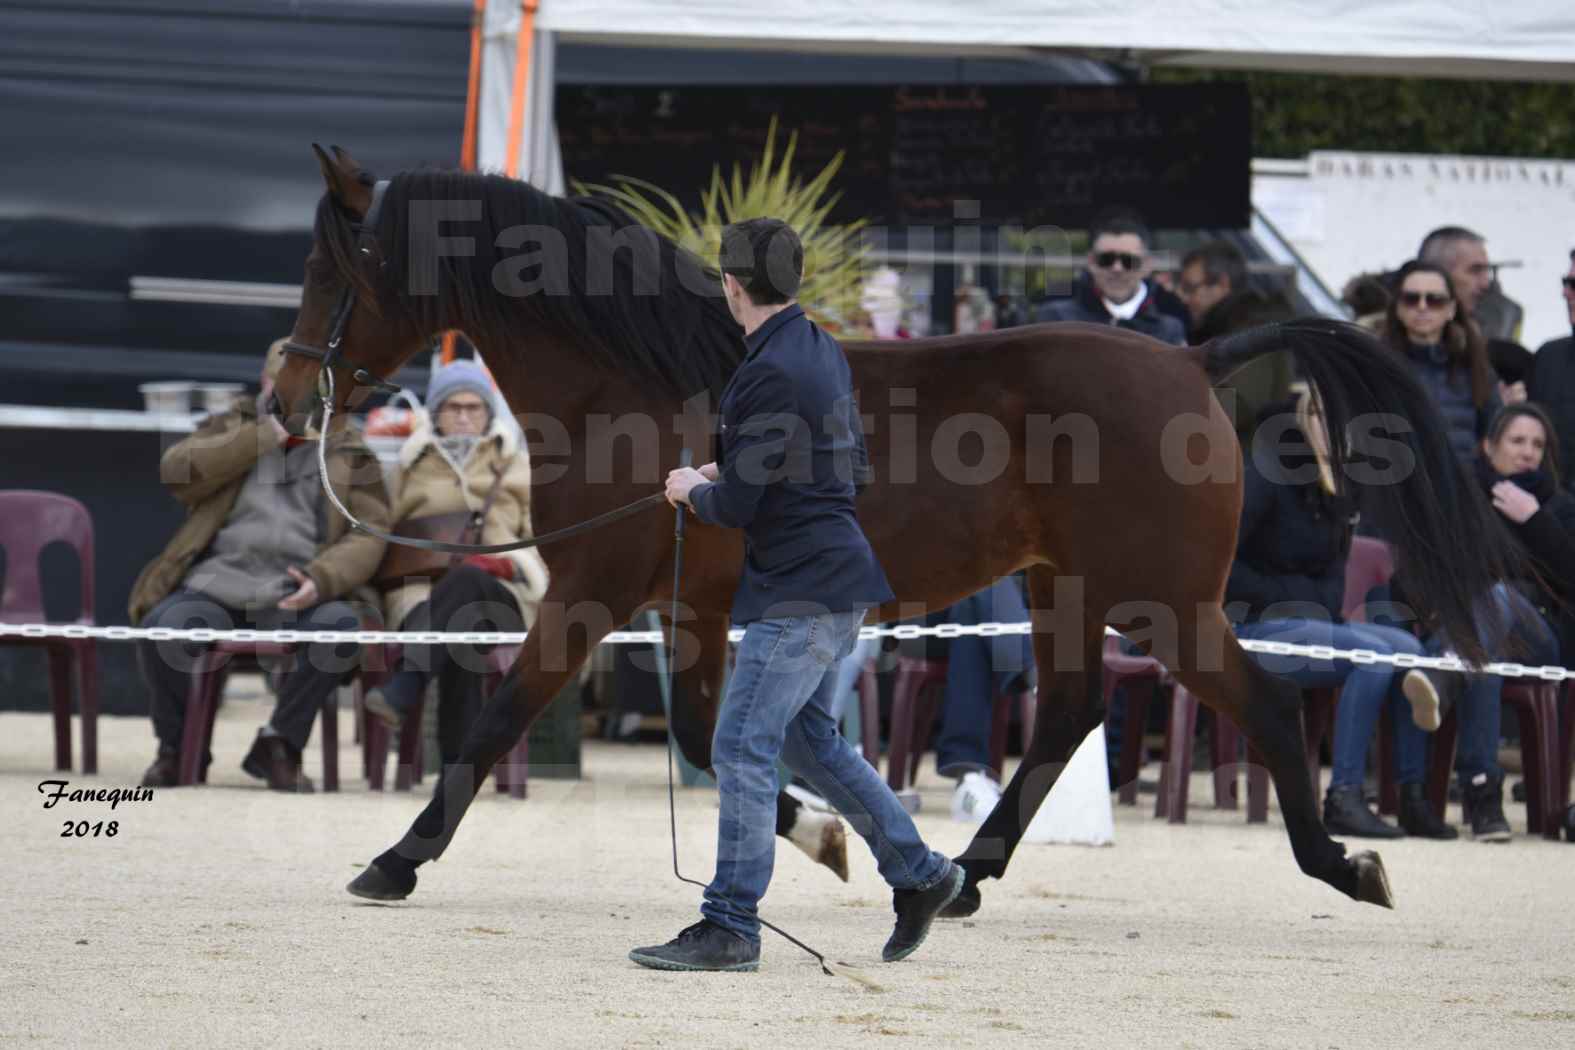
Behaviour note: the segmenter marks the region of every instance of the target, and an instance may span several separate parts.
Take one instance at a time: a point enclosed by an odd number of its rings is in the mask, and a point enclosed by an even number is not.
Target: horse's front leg
[[[713,737],[722,698],[722,685],[728,649],[726,616],[704,618],[682,629],[692,632],[699,649],[686,652],[687,644],[680,645],[675,666],[673,733],[685,758],[699,769],[710,770]],[[785,791],[778,794],[776,833],[796,846],[816,862],[827,867],[846,883],[849,877],[846,834],[841,821],[833,814],[812,809]]]
[[[573,674],[577,673],[592,648],[614,627],[611,615],[588,619],[580,615],[588,603],[571,602],[549,589],[516,661],[496,691],[486,701],[466,737],[457,762],[442,769],[431,800],[397,844],[377,857],[348,887],[351,893],[368,899],[395,900],[408,896],[416,886],[416,867],[441,856],[457,830],[465,812],[496,763],[506,755]]]

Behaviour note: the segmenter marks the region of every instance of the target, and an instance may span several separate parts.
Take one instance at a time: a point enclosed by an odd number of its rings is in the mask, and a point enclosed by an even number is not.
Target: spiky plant
[[[645,180],[615,174],[613,186],[575,183],[576,192],[601,194],[613,200],[637,221],[680,244],[714,266],[719,254],[722,228],[733,221],[765,216],[780,218],[797,232],[803,244],[805,278],[798,297],[808,313],[819,323],[835,328],[846,327],[859,308],[864,246],[858,234],[866,224],[863,219],[844,226],[831,226],[825,221],[841,194],[827,192],[844,159],[841,151],[808,183],[791,173],[798,132],[792,132],[779,158],[775,150],[776,118],[771,119],[763,153],[746,177],[736,164],[730,179],[724,179],[720,166],[714,167],[709,188],[703,192],[701,212],[690,215],[672,193]]]

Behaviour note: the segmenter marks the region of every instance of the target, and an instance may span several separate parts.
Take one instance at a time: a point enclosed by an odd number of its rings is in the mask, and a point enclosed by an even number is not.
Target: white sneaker
[[[965,774],[959,782],[952,799],[951,809],[953,820],[963,823],[981,824],[1001,799],[1001,788],[987,773],[974,771]]]

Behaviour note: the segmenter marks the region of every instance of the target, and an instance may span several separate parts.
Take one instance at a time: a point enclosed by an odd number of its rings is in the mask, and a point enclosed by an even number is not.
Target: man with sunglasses
[[[1544,344],[1533,357],[1527,380],[1528,399],[1543,405],[1552,417],[1561,455],[1567,458],[1575,453],[1575,335],[1554,339]],[[1571,329],[1575,333],[1575,250],[1570,255],[1571,266],[1562,279],[1562,293]],[[1570,485],[1570,472],[1565,472],[1565,483]]]
[[[1180,319],[1161,310],[1156,292],[1145,280],[1151,270],[1148,251],[1151,238],[1148,229],[1132,215],[1117,213],[1100,220],[1090,231],[1087,270],[1076,279],[1071,298],[1053,300],[1042,305],[1035,316],[1038,321],[1073,321],[1114,325],[1133,330],[1174,345],[1184,345],[1186,332]]]

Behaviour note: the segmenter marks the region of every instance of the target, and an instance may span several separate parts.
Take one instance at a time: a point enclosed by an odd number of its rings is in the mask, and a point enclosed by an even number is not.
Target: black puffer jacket
[[[1487,404],[1478,410],[1473,399],[1470,374],[1467,369],[1450,365],[1446,351],[1439,345],[1423,346],[1411,344],[1406,355],[1417,377],[1432,395],[1447,426],[1450,446],[1462,464],[1468,466],[1475,460],[1479,441],[1486,432],[1487,426],[1502,405],[1496,393],[1491,394]]]
[[[1226,587],[1226,606],[1233,621],[1259,621],[1272,605],[1274,617],[1307,616],[1340,621],[1344,595],[1344,581],[1353,515],[1350,505],[1323,491],[1316,478],[1316,467],[1310,461],[1294,463],[1287,456],[1276,481],[1265,476],[1249,456],[1245,465],[1243,506],[1236,555]],[[1300,433],[1292,430],[1285,438],[1286,443],[1303,443]],[[1289,411],[1288,404],[1274,407]]]

